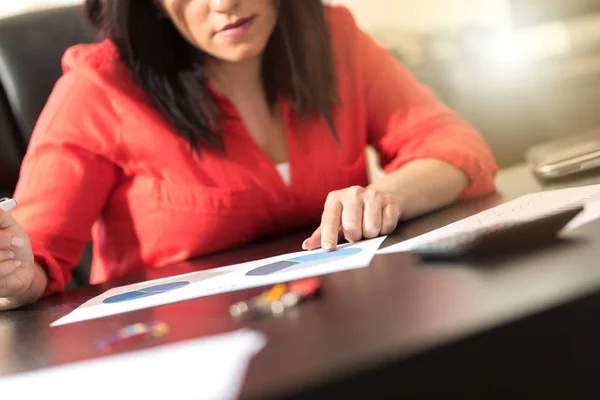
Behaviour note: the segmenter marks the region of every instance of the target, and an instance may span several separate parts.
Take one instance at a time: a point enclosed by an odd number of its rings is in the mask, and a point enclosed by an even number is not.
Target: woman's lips
[[[229,37],[236,37],[241,35],[245,33],[251,26],[255,18],[253,15],[252,17],[244,18],[238,20],[232,23],[227,25],[219,31],[218,30],[218,35]]]

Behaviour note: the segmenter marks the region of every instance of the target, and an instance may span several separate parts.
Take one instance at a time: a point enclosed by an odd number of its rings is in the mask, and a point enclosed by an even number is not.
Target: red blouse
[[[387,172],[395,170],[412,160],[423,158],[441,159],[463,170],[471,180],[462,197],[467,198],[493,191],[496,165],[487,145],[474,129],[440,103],[391,55],[358,28],[348,10],[341,7],[329,7],[327,12],[332,31],[339,95],[343,103],[333,115],[343,146],[337,144],[323,120],[305,126],[297,123],[290,104],[283,103],[292,185],[286,185],[272,162],[250,137],[240,119],[226,120],[228,134],[223,137],[228,156],[205,150],[199,158],[192,154],[186,141],[175,135],[130,76],[111,42],[75,46],[67,51],[63,60],[64,74],[57,83],[38,122],[25,158],[15,197],[19,205],[12,213],[29,234],[36,259],[47,268],[50,280],[48,292],[63,290],[87,243],[93,238],[94,248],[91,282],[97,283],[142,269],[159,267],[245,243],[265,235],[279,234],[302,225],[317,226],[327,193],[347,186],[368,184],[365,148],[369,144],[375,147]],[[219,105],[234,115],[236,110],[226,98],[218,97]]]

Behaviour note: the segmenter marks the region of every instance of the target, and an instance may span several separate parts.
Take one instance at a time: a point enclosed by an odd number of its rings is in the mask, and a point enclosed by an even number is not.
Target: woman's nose
[[[211,4],[213,11],[217,12],[226,13],[231,11],[235,9],[238,5],[240,0],[211,0]]]

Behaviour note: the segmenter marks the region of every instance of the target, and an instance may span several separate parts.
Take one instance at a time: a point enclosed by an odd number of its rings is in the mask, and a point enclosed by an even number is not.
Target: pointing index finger
[[[337,244],[339,228],[341,223],[342,203],[336,199],[327,202],[324,209],[321,226],[321,247],[327,251],[335,249]]]

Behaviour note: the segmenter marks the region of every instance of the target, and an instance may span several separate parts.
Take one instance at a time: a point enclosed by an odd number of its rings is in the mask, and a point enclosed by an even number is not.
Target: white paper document
[[[17,399],[22,398],[41,399],[55,396],[63,400],[78,400],[83,398],[92,400],[129,399],[161,400],[168,399],[194,400],[215,399],[237,399],[245,377],[249,362],[266,344],[266,338],[259,332],[244,329],[235,332],[187,341],[85,361],[0,378],[0,391],[3,399]]]
[[[585,207],[582,213],[578,215],[572,220],[570,221],[565,230],[566,231],[572,230],[591,222],[600,218],[600,200],[596,200],[592,201],[585,202]]]
[[[113,315],[210,295],[218,294],[267,285],[358,268],[367,267],[385,238],[385,237],[339,246],[337,250],[332,252],[325,252],[321,250],[297,252],[245,263],[129,285],[111,289],[83,304],[69,314],[51,324],[51,326],[61,325]]]
[[[385,254],[410,251],[416,247],[439,239],[497,223],[515,221],[544,215],[580,204],[585,206],[585,210],[568,223],[564,231],[572,230],[584,224],[600,218],[600,185],[585,186],[527,194],[518,198],[443,227],[416,237],[379,250],[377,254]]]

